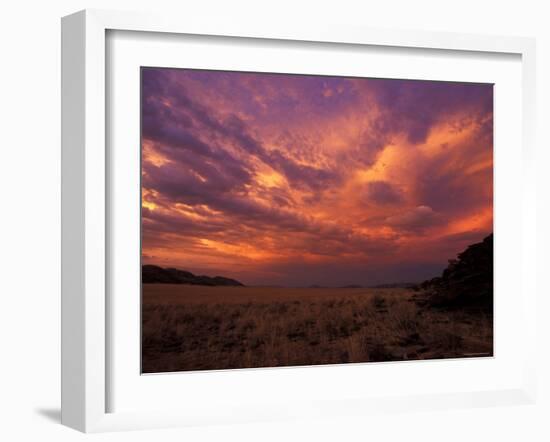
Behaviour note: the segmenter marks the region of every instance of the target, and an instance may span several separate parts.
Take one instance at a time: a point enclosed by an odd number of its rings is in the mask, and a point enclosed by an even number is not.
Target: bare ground
[[[485,356],[491,356],[493,351],[493,317],[481,311],[449,311],[421,308],[414,301],[413,292],[407,289],[359,289],[244,287],[214,287],[161,284],[144,284],[142,304],[142,371],[146,373],[219,369],[307,365]]]

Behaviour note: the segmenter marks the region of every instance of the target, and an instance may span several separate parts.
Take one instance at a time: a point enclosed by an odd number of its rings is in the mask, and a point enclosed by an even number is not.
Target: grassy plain
[[[198,370],[330,364],[483,356],[491,356],[493,351],[493,318],[486,313],[467,310],[449,311],[419,307],[414,299],[415,295],[411,289],[391,288],[287,288],[265,287],[214,287],[174,284],[143,284],[142,301],[142,372],[147,373]]]

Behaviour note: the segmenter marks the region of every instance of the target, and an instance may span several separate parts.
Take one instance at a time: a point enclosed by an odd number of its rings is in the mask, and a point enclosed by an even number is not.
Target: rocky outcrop
[[[492,312],[493,308],[493,233],[478,243],[470,245],[454,259],[450,260],[449,264],[440,277],[433,278],[420,284],[417,288],[422,294],[418,298],[425,304],[436,307],[449,308],[474,308]]]

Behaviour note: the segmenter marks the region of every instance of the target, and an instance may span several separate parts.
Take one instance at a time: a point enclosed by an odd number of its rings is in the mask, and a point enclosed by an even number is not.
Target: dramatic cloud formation
[[[153,68],[142,69],[142,187],[143,261],[208,274],[218,274],[239,279],[248,284],[301,285],[340,285],[422,280],[437,274],[458,251],[492,231],[493,87],[485,84],[347,78]]]

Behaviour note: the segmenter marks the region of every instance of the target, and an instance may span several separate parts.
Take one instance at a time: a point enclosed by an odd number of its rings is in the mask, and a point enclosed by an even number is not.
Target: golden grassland
[[[414,300],[414,291],[407,289],[337,288],[216,287],[161,284],[144,284],[142,295],[142,372],[147,373],[198,370],[330,364],[483,356],[491,356],[493,351],[493,317],[487,313],[472,311],[446,311],[419,307]]]

